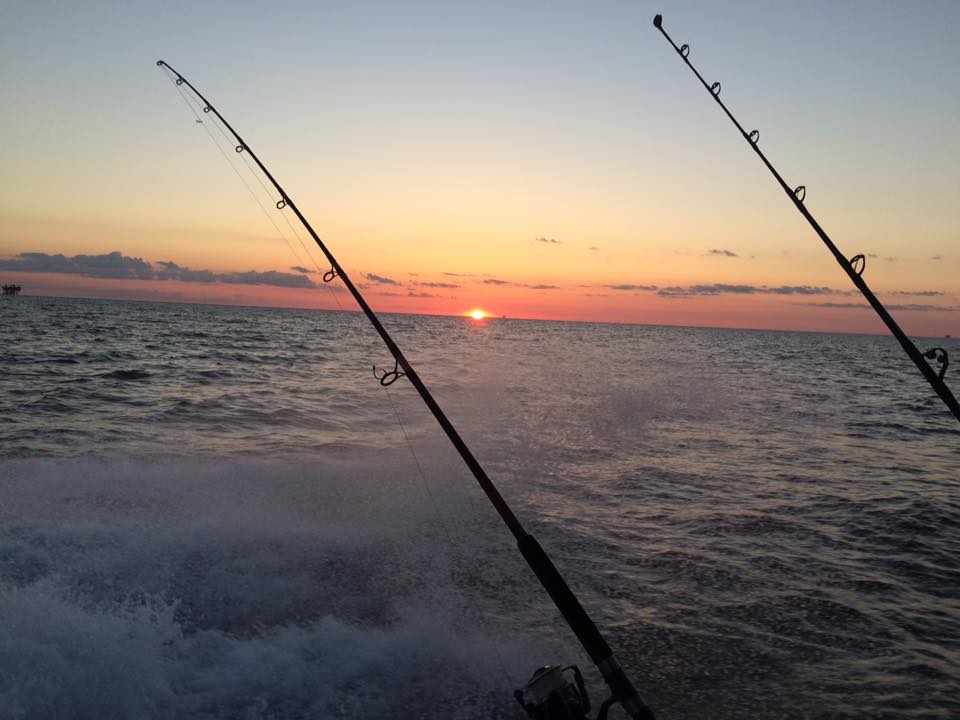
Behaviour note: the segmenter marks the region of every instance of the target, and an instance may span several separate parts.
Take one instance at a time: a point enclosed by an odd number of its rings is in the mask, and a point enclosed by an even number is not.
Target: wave
[[[149,371],[138,369],[121,369],[102,374],[100,377],[111,379],[126,381],[137,381],[150,379],[151,375]]]

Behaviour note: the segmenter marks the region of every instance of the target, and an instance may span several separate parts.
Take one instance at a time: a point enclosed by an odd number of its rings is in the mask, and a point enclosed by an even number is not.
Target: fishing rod
[[[806,187],[802,185],[792,189],[759,148],[759,130],[746,131],[720,98],[721,85],[718,81],[709,85],[689,60],[690,48],[686,43],[678,47],[663,27],[662,15],[658,14],[653,19],[654,26],[659,30],[736,127],[748,144],[760,158],[800,213],[807,221],[833,255],[838,263],[868,302],[955,417],[960,422],[960,405],[943,379],[949,363],[947,351],[940,346],[921,352],[902,330],[862,277],[866,264],[866,256],[861,253],[848,259],[837,247],[805,206]],[[939,373],[926,360],[936,360],[939,366]]]
[[[422,380],[343,268],[287,193],[259,158],[216,108],[183,76],[162,59],[155,64],[175,75],[176,86],[186,85],[201,102],[204,113],[212,113],[236,140],[236,153],[247,153],[278,193],[277,209],[290,208],[330,263],[330,269],[322,276],[325,283],[339,277],[376,331],[395,361],[394,368],[377,375],[374,365],[374,374],[384,387],[404,377],[409,380],[449,439],[516,540],[520,552],[602,675],[612,694],[601,706],[596,720],[604,720],[611,706],[618,702],[633,720],[654,720],[654,714],[641,699],[597,627],[537,540],[526,531]],[[530,716],[542,720],[582,720],[591,708],[580,671],[575,667],[544,666],[537,671],[524,688],[514,695]],[[569,682],[562,673],[573,670],[575,682]]]

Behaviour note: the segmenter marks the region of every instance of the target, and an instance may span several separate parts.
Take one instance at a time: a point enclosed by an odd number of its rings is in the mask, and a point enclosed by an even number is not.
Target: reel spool
[[[589,720],[590,702],[580,670],[575,664],[564,668],[556,665],[548,665],[538,669],[524,687],[515,691],[514,695],[529,717],[535,720]],[[572,680],[563,673],[572,671]]]

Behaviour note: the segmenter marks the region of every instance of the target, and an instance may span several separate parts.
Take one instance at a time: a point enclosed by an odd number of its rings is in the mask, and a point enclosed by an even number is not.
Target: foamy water
[[[511,539],[408,384],[381,389],[369,368],[389,359],[359,315],[321,312],[21,298],[3,304],[1,398],[9,412],[0,418],[0,717],[515,718],[513,692],[540,663],[588,662],[511,544]],[[539,537],[601,627],[645,698],[661,718],[956,717],[960,711],[960,504],[957,498],[960,434],[942,405],[889,338],[398,316],[384,320],[527,527]],[[602,685],[589,674],[596,701]]]

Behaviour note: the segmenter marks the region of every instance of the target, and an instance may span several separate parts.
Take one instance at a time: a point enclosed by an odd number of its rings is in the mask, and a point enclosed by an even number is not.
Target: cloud
[[[658,286],[654,285],[623,284],[617,284],[615,285],[605,285],[602,287],[620,291],[653,291],[658,289]]]
[[[901,291],[897,290],[889,294],[896,296],[912,296],[929,297],[944,296],[946,292],[934,290]]]
[[[548,284],[533,284],[519,283],[493,278],[487,278],[481,281],[481,282],[488,285],[501,286],[512,286],[538,290],[547,290],[560,289],[559,286]]]
[[[768,288],[765,287],[758,290],[758,292],[769,294],[790,295],[841,295],[850,294],[846,291],[841,291],[823,286],[778,286],[780,287]]]
[[[252,271],[220,274],[216,277],[220,282],[234,284],[265,285],[294,288],[311,288],[315,287],[314,283],[308,278],[300,274],[296,274],[273,271],[260,272]]]
[[[262,285],[295,288],[312,288],[316,285],[308,278],[301,274],[297,274],[275,271],[258,272],[254,271],[231,273],[215,273],[207,269],[195,270],[179,265],[172,261],[161,261],[155,264],[161,269],[156,270],[152,279],[165,280],[177,280],[184,282],[214,283]]]
[[[43,272],[78,275],[107,279],[174,280],[185,282],[266,285],[295,288],[312,288],[316,285],[304,275],[276,271],[231,273],[215,273],[207,269],[194,270],[171,261],[148,262],[140,258],[128,257],[117,251],[99,255],[78,255],[71,257],[34,252],[20,253],[12,259],[0,261],[0,269],[24,272]]]
[[[914,312],[926,312],[930,311],[955,312],[960,311],[960,307],[956,306],[941,306],[929,304],[891,304],[886,306],[888,310]]]
[[[179,280],[185,282],[195,282],[212,283],[217,281],[217,276],[212,272],[208,270],[192,270],[188,268],[180,266],[172,261],[162,261],[157,263],[161,269],[155,272],[155,279],[166,280]]]
[[[711,256],[734,257],[740,257],[732,251],[724,249],[710,249],[705,255]]]
[[[713,296],[724,294],[738,294],[742,295],[753,294],[782,295],[842,295],[848,293],[827,287],[811,286],[786,286],[773,287],[718,283],[709,285],[695,285],[684,287],[667,287],[659,290],[658,295],[666,297]]]
[[[398,286],[402,284],[397,281],[388,277],[378,275],[371,273],[367,273],[366,278],[370,281],[378,284]]]
[[[300,273],[309,274],[315,273],[317,271],[301,266],[297,265],[290,268],[290,269]]]
[[[74,256],[73,260],[83,274],[106,278],[137,278],[146,279],[152,277],[153,271],[150,263],[138,258],[124,256],[118,250],[104,255],[80,255]]]
[[[960,306],[944,306],[928,304],[890,304],[886,306],[888,310],[907,312],[956,312],[960,311]],[[804,303],[804,305],[813,307],[837,309],[871,309],[871,306],[866,303],[817,302]]]
[[[535,239],[536,242],[550,244],[562,244],[561,241],[551,238],[543,237],[539,237]]]
[[[23,272],[79,273],[79,269],[72,261],[61,254],[51,255],[44,253],[37,253],[28,252],[18,254],[15,258],[0,261],[0,269]]]
[[[930,260],[934,261],[938,261],[942,260],[942,256],[940,255],[935,255],[931,257]]]
[[[839,309],[870,309],[869,305],[865,303],[830,302],[809,302],[801,304],[808,306],[815,307]]]
[[[547,284],[531,284],[519,283],[493,278],[487,278],[481,281],[481,282],[488,285],[501,286],[513,286],[538,290],[548,290],[559,289],[559,286]]]
[[[453,283],[435,282],[418,282],[417,285],[426,287],[437,288],[441,288],[452,289],[462,287],[458,284]]]
[[[728,284],[713,284],[711,285],[697,285],[689,286],[686,290],[687,294],[694,295],[707,295],[732,294],[754,294],[758,292],[759,288],[750,285]]]
[[[449,272],[443,272],[442,274],[446,276],[457,277],[472,277],[472,275],[463,273]]]
[[[601,249],[597,246],[590,246],[588,249],[588,250],[593,251],[598,251]]]
[[[408,290],[407,296],[413,298],[427,298],[438,297],[435,294],[427,292],[416,292],[412,290]]]
[[[110,279],[151,279],[154,274],[151,264],[140,258],[128,257],[117,251],[99,255],[77,255],[69,258],[61,254],[52,255],[40,252],[31,252],[21,253],[12,259],[0,261],[0,269],[23,272],[41,272],[73,274]]]
[[[874,259],[878,258],[878,255],[874,253],[867,253],[867,258],[870,258]]]

